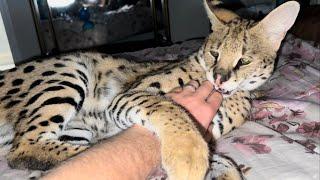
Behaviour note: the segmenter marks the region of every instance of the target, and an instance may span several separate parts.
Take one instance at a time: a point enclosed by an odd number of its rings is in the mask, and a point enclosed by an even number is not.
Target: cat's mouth
[[[220,93],[224,95],[231,95],[232,91],[221,91]]]
[[[220,93],[225,97],[227,97],[231,95],[232,95],[233,90],[226,90],[221,88],[222,83],[221,82],[221,76],[219,75],[216,76],[218,77],[214,80],[213,84],[215,91],[219,92]]]

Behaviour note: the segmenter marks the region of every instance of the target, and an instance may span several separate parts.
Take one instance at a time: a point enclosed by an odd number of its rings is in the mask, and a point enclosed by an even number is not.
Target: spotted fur
[[[208,148],[192,118],[184,109],[162,95],[178,86],[182,86],[192,80],[200,82],[207,79],[214,81],[218,73],[222,78],[222,85],[214,84],[222,92],[225,98],[222,105],[212,123],[213,128],[212,133],[215,139],[242,124],[250,112],[250,91],[261,85],[271,74],[277,50],[283,37],[294,21],[299,8],[297,3],[290,2],[280,7],[258,24],[254,24],[250,21],[241,19],[234,14],[224,10],[217,10],[211,7],[210,2],[206,2],[205,6],[209,17],[213,25],[211,34],[197,53],[182,61],[168,62],[135,62],[129,59],[116,58],[111,56],[99,53],[73,53],[51,58],[26,63],[0,74],[0,130],[2,150],[10,150],[7,155],[10,167],[46,170],[63,161],[83,151],[98,141],[116,134],[134,124],[139,124],[156,133],[161,142],[162,163],[170,179],[204,179],[208,166]],[[280,35],[275,34],[269,26],[274,26]],[[275,17],[287,20],[279,24]],[[242,62],[243,57],[251,62],[247,64]],[[229,174],[222,177],[235,177]],[[235,171],[227,170],[227,174]],[[270,37],[265,36],[269,33]]]

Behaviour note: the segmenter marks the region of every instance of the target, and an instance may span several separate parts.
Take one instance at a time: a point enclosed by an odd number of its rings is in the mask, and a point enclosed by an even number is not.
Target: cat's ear
[[[281,5],[270,13],[261,21],[255,26],[250,30],[253,31],[261,33],[267,38],[274,49],[274,50],[278,50],[280,46],[281,42],[285,36],[288,30],[291,28],[295,21],[299,12],[300,8],[300,6],[298,2],[294,1],[290,1]]]
[[[211,29],[214,30],[214,28],[223,28],[225,26],[219,19],[216,15],[215,13],[216,9],[216,7],[215,6],[219,4],[219,1],[213,0],[203,0],[204,5],[204,9],[205,8],[211,24]]]

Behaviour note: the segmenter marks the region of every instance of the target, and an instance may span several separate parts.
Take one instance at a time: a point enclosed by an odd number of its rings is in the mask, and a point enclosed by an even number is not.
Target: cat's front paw
[[[208,153],[209,153],[207,144],[199,134],[193,135],[172,136],[163,141],[162,142],[162,161],[164,167],[167,172],[169,180],[203,180],[207,171],[208,167]]]
[[[232,159],[229,157],[220,154],[216,154],[210,157],[210,164],[209,171],[206,176],[205,180],[210,180],[214,179],[219,180],[242,180],[245,178],[244,177],[240,169],[233,159]]]

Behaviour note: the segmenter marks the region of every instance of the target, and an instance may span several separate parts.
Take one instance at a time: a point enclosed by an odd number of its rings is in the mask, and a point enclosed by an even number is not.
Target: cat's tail
[[[209,161],[210,161],[209,169],[205,179],[208,180],[243,180],[245,179],[240,168],[239,167],[232,158],[219,154],[213,154],[215,155],[211,156]]]

